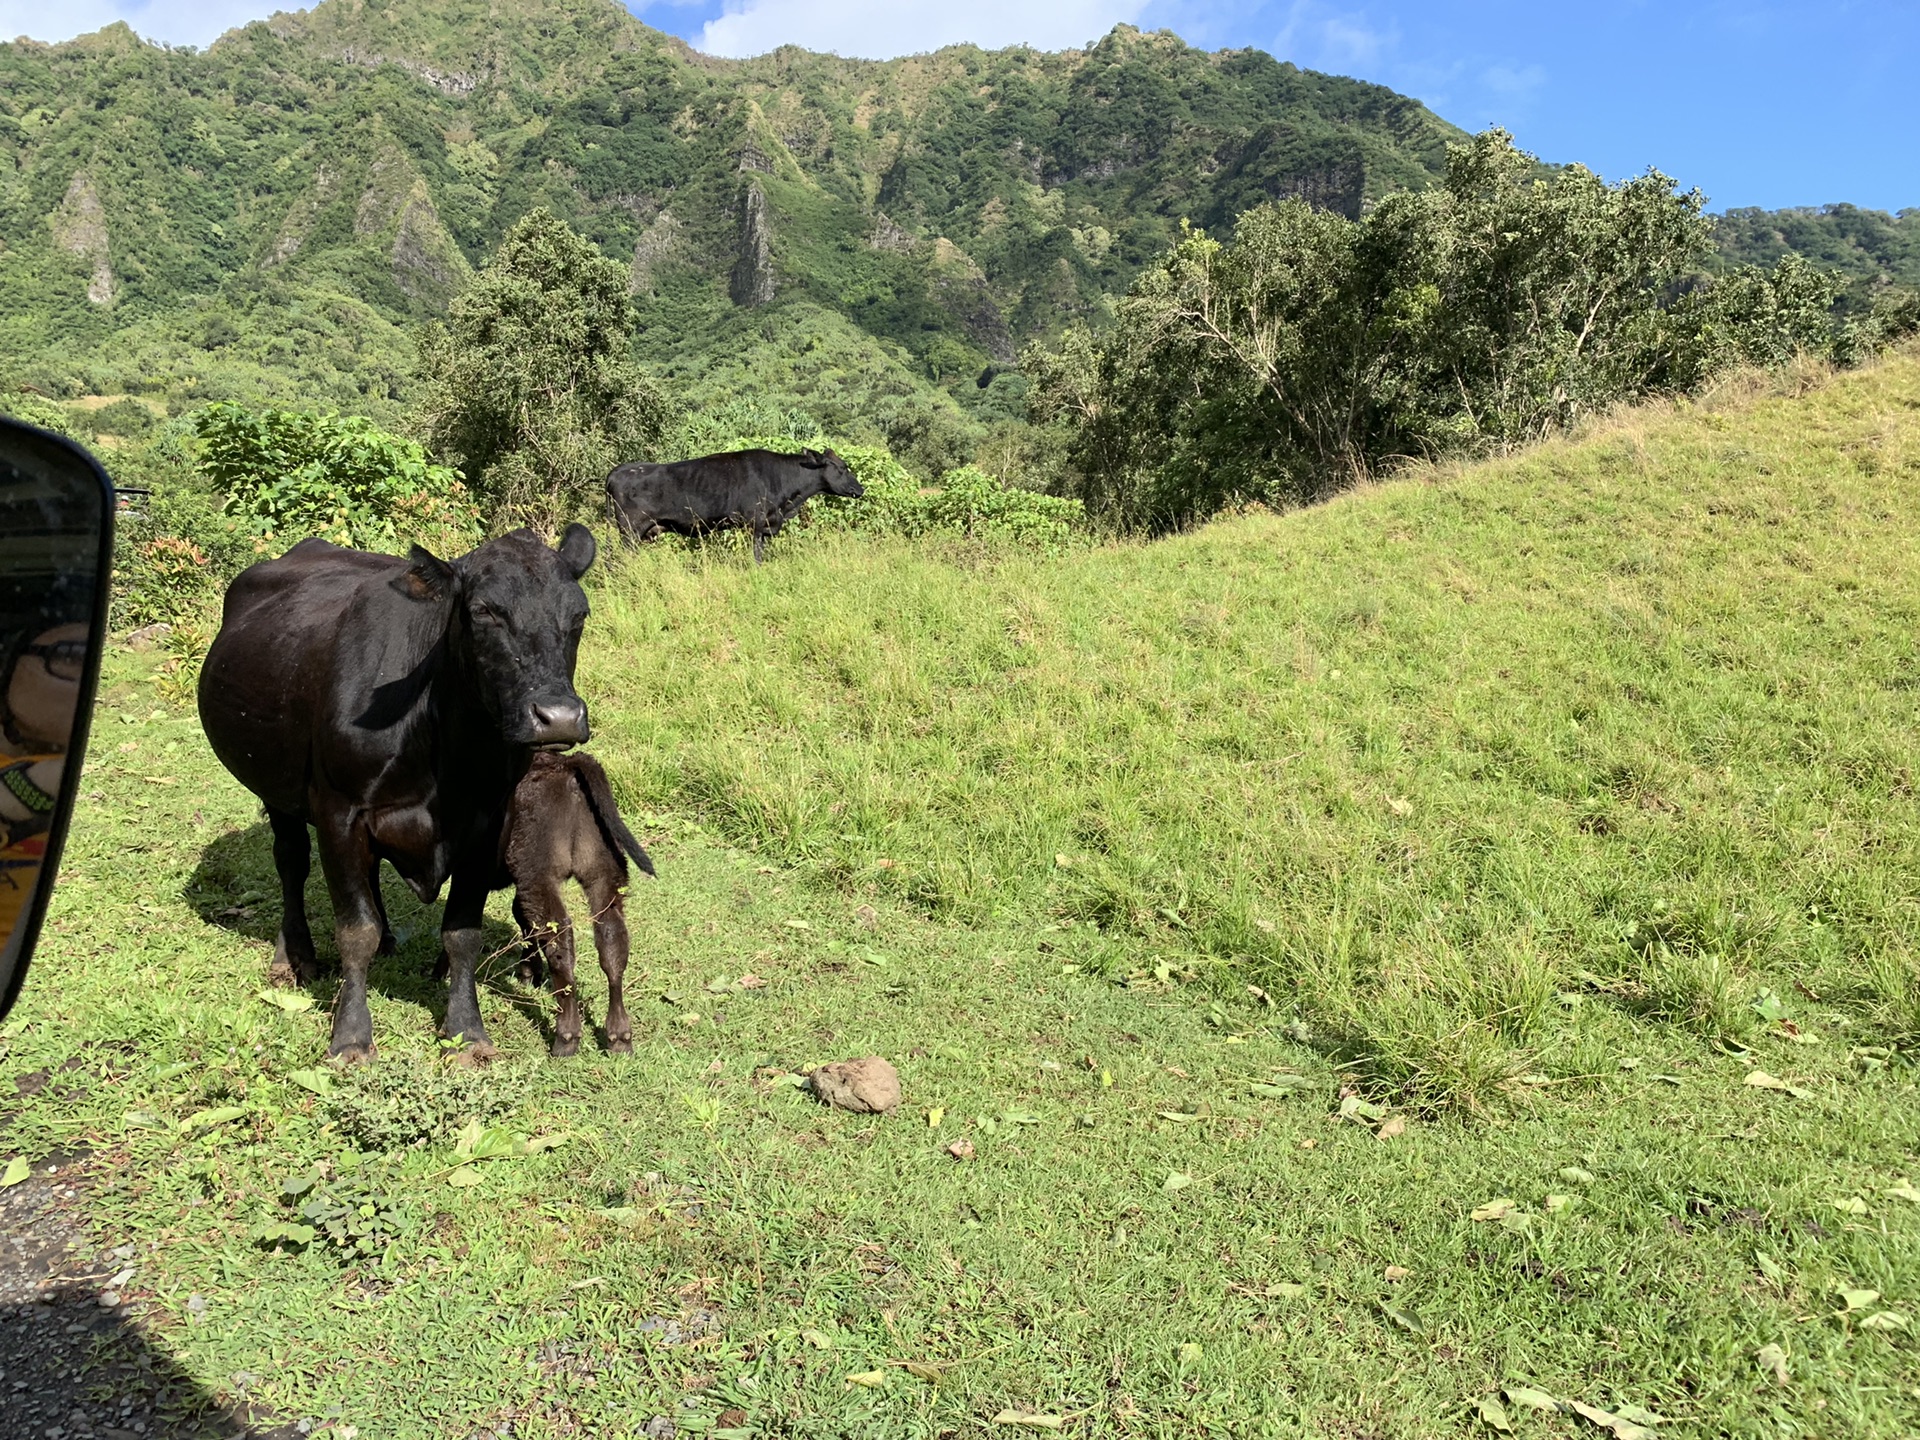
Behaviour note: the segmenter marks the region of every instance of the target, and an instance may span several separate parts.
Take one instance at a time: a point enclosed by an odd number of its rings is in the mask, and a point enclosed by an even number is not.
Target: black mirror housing
[[[111,481],[92,455],[69,439],[0,416],[0,1019],[12,1008],[25,979],[47,908],[78,789],[107,632],[111,585],[115,499]]]

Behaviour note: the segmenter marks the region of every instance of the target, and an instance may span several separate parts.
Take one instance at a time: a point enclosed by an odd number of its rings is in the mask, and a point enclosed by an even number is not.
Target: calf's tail
[[[605,772],[597,760],[587,754],[576,752],[568,758],[577,778],[582,785],[604,836],[611,848],[630,856],[645,874],[652,876],[656,873],[653,863],[641,844],[626,825],[619,811]]]

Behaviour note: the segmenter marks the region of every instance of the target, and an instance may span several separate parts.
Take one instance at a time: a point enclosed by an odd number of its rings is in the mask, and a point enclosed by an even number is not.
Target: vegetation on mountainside
[[[752,62],[713,61],[638,23],[613,0],[437,0],[428,4],[328,3],[242,28],[201,54],[143,45],[122,25],[66,45],[0,44],[0,282],[10,297],[0,328],[0,369],[55,395],[142,393],[176,411],[219,398],[396,416],[410,357],[396,329],[440,313],[522,214],[544,205],[628,269],[643,329],[639,358],[676,369],[696,407],[783,380],[738,373],[763,324],[832,351],[887,403],[824,419],[838,432],[924,455],[923,475],[969,460],[977,436],[1008,413],[991,377],[1024,340],[1091,313],[1167,243],[1182,216],[1222,224],[1254,197],[1299,193],[1341,209],[1430,178],[1453,131],[1415,103],[1376,86],[1299,71],[1254,51],[1210,55],[1123,27],[1087,51],[1055,55],[960,48],[880,65],[786,51]]]
[[[625,269],[638,335],[629,355],[694,412],[742,400],[803,409],[835,435],[886,446],[925,479],[973,462],[1029,487],[1061,484],[1061,437],[1027,430],[1018,348],[1080,324],[1099,331],[1116,296],[1180,238],[1183,219],[1222,240],[1244,211],[1288,196],[1349,220],[1388,195],[1431,187],[1459,133],[1410,100],[1374,85],[1301,71],[1254,50],[1210,54],[1123,26],[1087,49],[1054,55],[963,47],[881,64],[785,50],[745,63],[704,58],[636,21],[614,0],[329,0],[243,28],[201,53],[143,45],[122,25],[62,46],[0,45],[0,382],[59,398],[136,396],[175,416],[215,401],[362,414],[391,429],[420,398],[411,330],[445,309],[526,213],[543,206]],[[1869,256],[1887,278],[1905,277],[1905,221],[1839,208],[1815,221],[1783,215],[1775,234],[1745,212],[1721,225],[1732,251],[1773,262],[1784,239],[1848,266]],[[1856,287],[1844,302],[1863,313],[1873,297]]]
[[[1834,318],[1835,283],[1793,256],[1766,272],[1752,266],[1682,289],[1712,245],[1702,198],[1656,172],[1611,187],[1578,165],[1542,176],[1538,162],[1496,129],[1453,149],[1442,184],[1388,196],[1357,221],[1294,200],[1259,206],[1240,216],[1229,243],[1192,230],[1135,283],[1107,331],[1073,330],[1058,351],[1029,350],[1033,414],[1073,426],[1068,453],[1087,504],[1124,526],[1175,529],[1238,502],[1302,503],[1359,481],[1405,458],[1508,451],[1646,394],[1689,392],[1733,364],[1781,364],[1801,354],[1841,361],[1920,324],[1912,302],[1848,323]]]
[[[763,568],[655,548],[596,564],[579,679],[616,792],[661,869],[632,898],[634,1055],[546,1062],[551,1001],[517,985],[507,895],[490,906],[485,1018],[503,1053],[491,1114],[434,1053],[436,909],[389,888],[399,953],[375,963],[371,1009],[385,1062],[356,1077],[325,1072],[326,985],[304,1011],[258,997],[279,913],[268,831],[148,656],[111,655],[86,785],[36,975],[0,1037],[0,1148],[83,1195],[100,1264],[160,1351],[222,1403],[246,1398],[262,1418],[413,1440],[459,1435],[679,1435],[918,1436],[957,1434],[1396,1436],[1605,1434],[1565,1407],[1654,1411],[1663,1434],[1902,1437],[1920,1432],[1915,1040],[1920,1037],[1915,617],[1920,597],[1920,360],[1907,355],[1831,380],[1812,367],[1633,413],[1492,464],[1429,470],[1289,515],[1242,515],[1160,543],[1118,542],[1049,559],[899,539],[816,537]],[[891,1118],[826,1111],[791,1082],[813,1063],[874,1052],[898,1061],[907,1103]],[[369,1256],[299,1234],[284,1196],[318,1167],[329,1214],[367,1207]],[[595,1016],[606,994],[592,965],[580,977]]]
[[[445,324],[427,327],[419,341],[420,394],[416,422],[432,449],[462,469],[496,530],[527,522],[550,531],[582,509],[600,509],[600,486],[620,461],[650,458],[675,417],[669,402],[630,358],[634,319],[625,269],[601,256],[564,222],[537,207],[515,225],[473,285],[454,300]]]
[[[446,554],[461,554],[480,537],[479,513],[454,469],[429,462],[420,445],[385,433],[363,418],[324,416],[274,410],[255,411],[220,403],[202,410],[194,420],[198,470],[224,499],[224,512],[263,553],[277,554],[298,540],[316,536],[340,545],[369,550],[404,551],[410,543],[423,543]]]
[[[1849,280],[1844,299],[1852,310],[1868,310],[1879,293],[1892,286],[1920,292],[1920,207],[1904,209],[1894,215],[1842,203],[1818,207],[1768,211],[1752,208],[1733,209],[1715,219],[1716,248],[1727,263],[1773,266],[1788,255],[1797,255],[1822,269],[1837,270]]]

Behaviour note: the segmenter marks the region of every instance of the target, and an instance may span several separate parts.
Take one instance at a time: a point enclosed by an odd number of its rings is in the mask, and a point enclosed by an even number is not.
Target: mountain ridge
[[[836,431],[929,446],[1021,414],[1018,347],[1100,313],[1188,222],[1221,231],[1253,203],[1291,195],[1352,216],[1388,191],[1430,184],[1463,133],[1416,101],[1375,84],[1303,70],[1254,49],[1200,51],[1168,32],[1120,26],[1082,48],[1056,52],[955,46],[889,61],[850,60],[789,46],[746,60],[706,56],[605,0],[325,0],[229,30],[203,52],[148,45],[123,22],[59,45],[0,43],[0,282],[14,302],[0,318],[0,378],[62,395],[142,393],[173,409],[214,398],[257,398],[398,417],[408,392],[412,327],[438,314],[518,217],[543,204],[628,266],[642,325],[638,352],[690,403],[799,405]]]

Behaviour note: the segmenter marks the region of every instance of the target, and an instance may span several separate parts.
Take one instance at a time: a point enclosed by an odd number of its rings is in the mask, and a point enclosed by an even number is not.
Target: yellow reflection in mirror
[[[41,870],[75,716],[87,652],[87,626],[75,623],[13,636],[0,659],[0,777],[0,935],[9,939],[0,949],[8,952]]]

